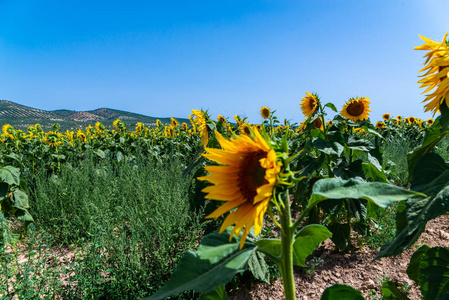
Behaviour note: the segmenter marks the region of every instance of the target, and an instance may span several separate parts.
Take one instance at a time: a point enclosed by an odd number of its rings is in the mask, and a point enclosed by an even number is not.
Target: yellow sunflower
[[[431,125],[435,122],[434,121],[433,119],[429,119],[426,121],[429,126],[433,126]]]
[[[192,116],[191,118],[196,125],[200,133],[200,137],[202,137],[202,144],[204,147],[207,146],[209,139],[209,132],[206,120],[206,117],[203,111],[196,110],[192,110]]]
[[[395,118],[399,121],[402,121],[402,116],[399,115]]]
[[[14,139],[14,135],[15,131],[13,127],[9,124],[6,124],[2,126],[2,130],[3,134],[5,137],[10,137],[8,138]]]
[[[449,80],[447,76],[449,71],[449,48],[446,42],[447,32],[443,38],[442,42],[438,43],[421,36],[419,37],[426,42],[422,45],[414,48],[416,50],[430,50],[427,54],[423,56],[426,60],[424,64],[428,65],[418,72],[422,72],[426,71],[427,72],[419,77],[425,77],[417,82],[422,84],[420,87],[426,87],[426,89],[423,93],[428,92],[436,88],[433,92],[427,95],[423,102],[428,102],[425,106],[425,112],[432,111],[434,115],[440,110],[440,106],[445,99],[446,106],[449,106]]]
[[[316,118],[315,120],[310,123],[312,124],[317,128],[321,130],[324,130],[324,127],[320,118]]]
[[[50,131],[46,133],[44,140],[45,143],[51,147],[55,147],[56,148],[63,143],[62,138],[63,140],[63,136],[61,133],[52,131]]]
[[[390,119],[390,114],[389,113],[385,113],[384,115],[383,113],[383,118],[385,121],[389,121]]]
[[[332,127],[333,126],[333,122],[334,121],[330,120],[327,122],[329,127]]]
[[[369,113],[372,111],[368,109],[370,104],[369,98],[365,97],[362,97],[358,98],[353,98],[348,101],[344,106],[341,112],[340,111],[341,116],[347,119],[349,119],[355,122],[366,119],[368,119]]]
[[[310,93],[306,92],[307,97],[303,97],[300,106],[302,111],[305,117],[307,118],[311,117],[317,108],[318,106],[318,101],[317,96]]]
[[[385,127],[385,123],[381,121],[377,121],[375,128],[378,129],[386,128]]]
[[[175,118],[171,117],[170,120],[171,118],[171,125],[173,128],[177,128],[179,123],[178,122]]]
[[[264,106],[260,109],[260,113],[263,119],[268,119],[270,117],[271,113],[270,109],[268,107]]]
[[[226,123],[227,119],[226,121],[226,118],[221,115],[218,115],[217,120],[217,122],[223,121],[221,122]]]
[[[239,132],[248,136],[251,135],[251,132],[247,124],[242,122],[239,127]]]
[[[416,118],[412,116],[413,117],[409,117],[410,123],[411,124],[415,124],[416,122]]]
[[[205,157],[220,164],[216,166],[206,166],[205,169],[211,174],[197,179],[206,180],[214,184],[202,189],[208,199],[217,200],[227,202],[205,218],[216,219],[229,211],[233,210],[225,219],[219,231],[221,233],[230,226],[234,225],[230,238],[243,232],[240,242],[241,249],[250,230],[254,225],[254,231],[257,236],[261,232],[263,218],[273,194],[277,181],[277,177],[281,170],[282,163],[277,161],[276,153],[259,133],[255,130],[253,138],[246,136],[236,136],[235,139],[227,140],[216,131],[216,137],[223,149],[206,148]]]

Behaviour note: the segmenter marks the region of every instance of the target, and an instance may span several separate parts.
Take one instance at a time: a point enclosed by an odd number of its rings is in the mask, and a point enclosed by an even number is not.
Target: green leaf
[[[365,299],[362,295],[360,291],[353,288],[349,286],[340,284],[335,284],[325,289],[320,299],[323,300],[363,300]]]
[[[9,186],[8,184],[4,182],[0,182],[0,199],[1,199],[8,195],[9,191]]]
[[[105,153],[104,151],[100,149],[97,149],[93,151],[94,153],[95,154],[99,157],[103,159],[106,157]]]
[[[407,155],[408,162],[409,176],[410,181],[413,172],[418,161],[426,154],[431,152],[436,144],[446,136],[449,132],[447,129],[447,125],[449,121],[449,114],[441,114],[435,121],[432,127],[426,129],[424,140],[421,147],[415,149]]]
[[[379,163],[378,160],[369,153],[368,152],[368,157],[369,163],[362,163],[362,169],[366,175],[367,176],[375,181],[383,182],[384,183],[388,183],[388,182],[382,168]]]
[[[355,150],[363,151],[364,152],[368,152],[373,149],[375,148],[371,142],[367,140],[359,139],[354,138],[353,136],[349,136],[347,144],[347,148]]]
[[[256,279],[268,283],[270,283],[269,278],[270,278],[270,274],[268,269],[268,265],[266,263],[264,259],[264,255],[260,252],[255,251],[250,257],[248,261],[248,269]]]
[[[257,248],[251,241],[247,239],[242,250],[239,250],[239,241],[233,237],[229,243],[229,234],[231,230],[229,227],[226,231],[220,234],[216,231],[204,237],[196,252],[187,251],[184,255],[176,269],[167,284],[154,294],[144,299],[163,299],[187,290],[196,290],[202,293],[207,293],[211,291],[215,288],[229,282],[237,273],[245,271],[248,260],[251,255]]]
[[[229,298],[226,292],[225,285],[222,285],[216,288],[212,291],[208,293],[202,294],[200,300],[229,300]]]
[[[313,146],[319,151],[329,155],[333,155],[340,156],[344,149],[344,146],[336,142],[331,143],[333,142],[327,140],[319,139],[315,139],[312,143]]]
[[[382,290],[383,300],[409,300],[409,298],[400,291],[392,281],[390,281],[382,283]]]
[[[422,256],[419,268],[419,283],[422,295],[424,300],[443,299],[449,299],[449,252],[448,248],[440,247],[429,248]]]
[[[30,208],[28,200],[28,197],[26,193],[20,190],[15,190],[13,193],[13,206],[19,209],[26,209]]]
[[[308,256],[312,254],[312,253],[321,242],[332,236],[332,234],[325,226],[316,224],[312,224],[306,226],[299,231],[295,238],[293,246],[293,263],[298,266],[302,267],[306,267],[305,262]]]
[[[324,107],[328,107],[332,109],[334,112],[338,113],[338,111],[334,105],[335,104],[328,102],[330,103],[325,104]]]
[[[346,224],[335,223],[327,226],[328,230],[332,233],[332,240],[337,247],[343,250],[347,250],[350,244],[349,245],[350,233],[350,225],[346,223]]]
[[[411,279],[418,283],[419,277],[419,267],[421,260],[423,254],[427,252],[427,250],[431,248],[427,245],[423,245],[417,249],[413,254],[410,260],[410,262],[407,268],[406,272],[410,279]]]
[[[279,258],[281,255],[281,240],[277,239],[261,239],[256,241],[256,245],[259,246],[257,250],[269,256],[275,260]]]
[[[396,236],[392,241],[385,244],[381,247],[381,251],[376,255],[375,259],[388,256],[397,255],[414,244],[424,230],[427,222],[449,211],[449,171],[441,164],[441,160],[432,154],[426,154],[417,164],[420,168],[415,168],[411,188],[416,189],[429,195],[427,198],[413,197],[406,203],[405,211],[402,207],[398,219],[401,223],[397,225],[398,229],[403,229],[398,231]],[[421,172],[427,176],[421,178]]]
[[[434,195],[438,193],[446,184],[445,178],[449,172],[449,168],[442,157],[435,153],[430,153],[425,155],[417,161],[416,166],[414,170],[412,176],[411,185],[411,189],[425,193],[429,195]],[[441,178],[438,180],[439,176]]]
[[[344,180],[336,178],[319,179],[315,184],[312,191],[312,195],[309,201],[309,206],[313,206],[322,201],[330,199],[343,199],[347,198],[354,199],[365,199],[374,203],[383,208],[396,201],[400,201],[408,199],[413,196],[420,195],[425,195],[392,185],[375,182],[366,182],[354,179]]]
[[[10,166],[6,166],[0,169],[0,180],[10,185],[19,185],[20,181],[20,170],[17,168]]]

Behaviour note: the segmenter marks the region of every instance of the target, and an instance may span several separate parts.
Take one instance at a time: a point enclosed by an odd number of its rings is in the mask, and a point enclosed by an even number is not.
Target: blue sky
[[[187,117],[193,109],[205,109],[215,118],[219,114],[232,119],[235,114],[248,118],[251,123],[261,122],[259,110],[262,105],[276,111],[277,118],[298,122],[303,120],[299,104],[306,91],[318,93],[323,102],[332,102],[339,110],[350,97],[367,95],[371,100],[371,121],[379,120],[383,113],[428,118],[433,115],[423,113],[422,96],[418,83],[418,72],[422,67],[424,51],[414,51],[414,47],[422,44],[418,34],[440,41],[449,27],[449,1],[445,0],[371,0],[367,1],[311,0],[255,1],[249,0],[166,1],[0,0],[0,98],[36,108],[48,110],[60,109],[87,110],[106,107],[134,112],[157,117]]]

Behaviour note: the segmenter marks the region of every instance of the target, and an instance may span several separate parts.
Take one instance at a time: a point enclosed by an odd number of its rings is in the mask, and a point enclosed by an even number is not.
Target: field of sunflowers
[[[24,132],[7,124],[2,127],[0,150],[0,265],[0,297],[7,299],[62,298],[73,299],[164,299],[168,297],[183,299],[228,299],[227,288],[240,284],[238,280],[267,281],[281,277],[286,299],[296,299],[293,267],[307,268],[310,257],[321,242],[330,239],[339,251],[350,251],[360,240],[354,240],[354,232],[362,241],[375,240],[380,250],[375,259],[399,254],[414,245],[428,221],[449,212],[449,168],[448,164],[449,102],[449,47],[444,36],[442,44],[423,38],[425,43],[415,49],[427,51],[423,78],[419,82],[426,88],[425,109],[437,115],[436,119],[421,120],[412,116],[392,116],[386,112],[378,122],[370,121],[370,99],[366,97],[350,98],[340,110],[314,93],[306,92],[298,107],[306,119],[299,123],[279,119],[274,110],[265,106],[260,108],[261,122],[253,125],[240,116],[211,118],[207,110],[191,110],[190,124],[180,123],[173,117],[169,125],[158,121],[155,127],[139,123],[131,125],[116,119],[111,129],[98,122],[82,130],[61,132],[57,123],[46,133],[38,123]],[[413,256],[406,274],[420,286],[423,299],[448,299],[449,248],[421,246]],[[347,285],[338,284],[327,288],[320,299],[364,299],[361,292]],[[392,281],[382,283],[382,294],[389,299],[408,299]],[[396,225],[384,231],[377,225],[386,221]],[[382,220],[386,210],[393,213],[394,219]]]

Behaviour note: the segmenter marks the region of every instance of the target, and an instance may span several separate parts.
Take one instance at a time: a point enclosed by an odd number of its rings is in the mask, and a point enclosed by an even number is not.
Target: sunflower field
[[[228,299],[227,290],[245,280],[266,282],[281,277],[286,300],[297,297],[292,268],[307,268],[307,259],[323,241],[330,239],[339,251],[350,251],[362,242],[380,249],[375,259],[396,255],[413,246],[430,220],[449,212],[448,176],[449,92],[449,46],[445,34],[442,44],[422,37],[425,43],[415,49],[427,51],[423,78],[419,81],[426,90],[425,109],[437,115],[436,119],[421,120],[415,117],[393,116],[385,112],[381,121],[370,121],[370,97],[351,97],[339,111],[333,103],[326,103],[315,93],[306,92],[297,109],[304,115],[304,122],[298,123],[279,119],[270,107],[260,107],[261,123],[253,124],[236,115],[231,119],[221,115],[215,120],[204,110],[192,110],[189,125],[171,118],[171,124],[128,124],[117,119],[111,129],[98,122],[83,129],[62,131],[57,123],[47,132],[38,124],[23,131],[5,123],[0,139],[0,297],[7,299],[135,299],[139,298],[156,299]],[[422,246],[415,251],[407,271],[408,276],[419,285],[423,299],[448,299],[449,248]],[[361,292],[347,285],[338,284],[327,288],[320,299],[364,299]],[[409,299],[393,282],[383,282],[382,290],[388,299]],[[382,232],[377,225],[385,220],[392,225]],[[386,210],[394,215],[382,221]]]

